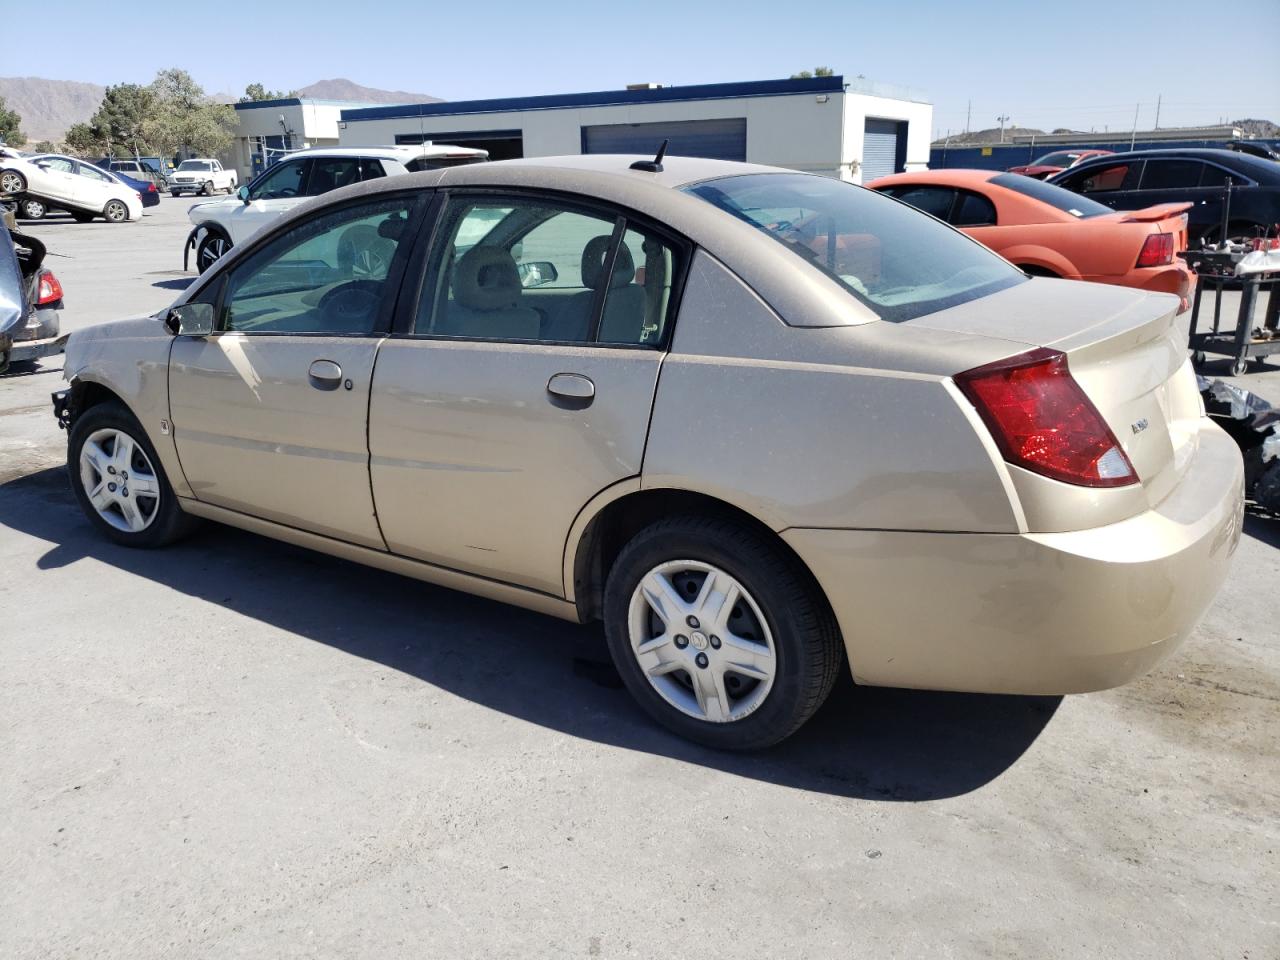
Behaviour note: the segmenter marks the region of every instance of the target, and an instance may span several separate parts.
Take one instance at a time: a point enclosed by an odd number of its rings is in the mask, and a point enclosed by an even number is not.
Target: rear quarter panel
[[[671,352],[662,367],[644,462],[643,487],[694,490],[734,504],[776,529],[807,527],[1014,532],[1020,522],[999,457],[985,432],[976,429],[975,413],[961,402],[948,376],[935,371],[907,372],[894,357],[892,339],[913,334],[886,323],[823,330],[788,327],[757,295],[720,262],[700,251],[690,271]],[[945,337],[934,345],[958,370],[984,362],[977,357],[993,355],[991,341]],[[994,353],[1004,355],[1017,350],[1003,343]]]

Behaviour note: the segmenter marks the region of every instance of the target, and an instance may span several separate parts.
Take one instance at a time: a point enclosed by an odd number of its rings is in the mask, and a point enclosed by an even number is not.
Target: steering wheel
[[[371,329],[377,313],[381,296],[381,281],[358,279],[346,282],[326,292],[321,298],[317,306],[324,326],[329,329],[351,332]]]

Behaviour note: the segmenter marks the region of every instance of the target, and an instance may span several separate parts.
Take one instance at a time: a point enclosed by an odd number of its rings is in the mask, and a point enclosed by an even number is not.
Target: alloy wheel
[[[104,214],[105,218],[110,222],[117,223],[122,222],[127,219],[128,215],[127,209],[123,204],[118,201],[112,201],[106,207]]]
[[[0,193],[9,194],[18,194],[24,192],[26,186],[23,177],[18,173],[11,171],[4,171],[0,176]]]
[[[199,254],[199,267],[202,272],[222,257],[231,246],[224,238],[215,236],[208,239],[201,246]]]
[[[89,502],[101,518],[115,528],[127,533],[137,533],[146,529],[154,520],[160,507],[161,487],[154,467],[140,444],[126,433],[114,428],[105,428],[93,432],[82,445],[79,461],[80,480]]]
[[[628,623],[631,651],[652,688],[669,704],[692,718],[717,723],[739,721],[759,708],[771,692],[777,668],[777,654],[770,628],[758,604],[739,580],[714,565],[693,560],[674,560],[659,564],[642,577],[631,597]]]

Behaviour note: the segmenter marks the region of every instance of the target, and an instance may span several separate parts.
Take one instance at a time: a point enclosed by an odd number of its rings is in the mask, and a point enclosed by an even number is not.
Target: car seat
[[[590,240],[584,248],[581,259],[582,282],[587,289],[571,297],[543,333],[547,339],[582,342],[589,338],[589,322],[596,293],[607,281],[608,287],[599,338],[601,342],[641,343],[646,300],[644,288],[634,282],[636,271],[632,255],[625,244],[619,246],[611,275],[606,279],[604,263],[612,237],[602,234]]]
[[[521,305],[523,291],[516,262],[508,251],[493,246],[477,246],[458,259],[453,271],[451,299],[446,303],[444,312],[433,325],[433,332],[440,335],[503,339],[537,340],[539,336],[540,315],[534,310]]]

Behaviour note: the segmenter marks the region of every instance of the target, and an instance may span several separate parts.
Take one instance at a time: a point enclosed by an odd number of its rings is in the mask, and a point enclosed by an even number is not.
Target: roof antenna
[[[669,139],[664,139],[655,157],[652,161],[642,160],[634,162],[630,165],[630,169],[656,173],[663,171],[662,161],[669,143]]]

